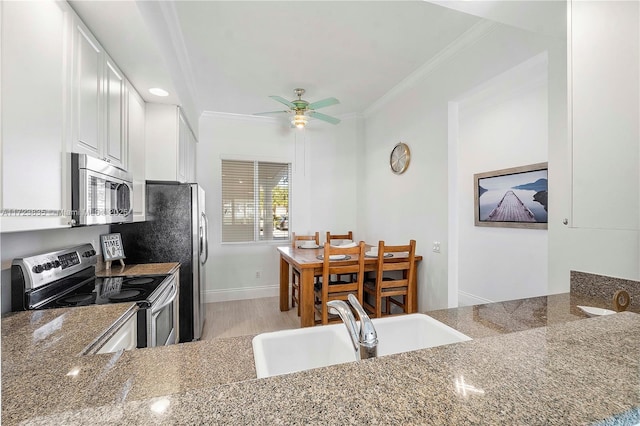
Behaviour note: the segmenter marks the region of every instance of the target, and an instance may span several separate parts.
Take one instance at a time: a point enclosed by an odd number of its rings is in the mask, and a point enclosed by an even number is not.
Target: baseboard
[[[207,290],[205,293],[205,303],[219,302],[237,300],[242,300],[269,297],[274,297],[279,295],[279,285],[271,285],[269,286],[263,286],[243,288],[238,288],[214,290]]]
[[[458,307],[465,306],[470,306],[482,304],[493,303],[493,301],[468,293],[462,291],[458,291]]]

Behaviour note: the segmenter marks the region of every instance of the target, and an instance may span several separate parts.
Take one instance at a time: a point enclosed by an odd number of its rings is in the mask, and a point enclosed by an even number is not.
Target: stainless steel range
[[[95,270],[97,255],[91,243],[27,257],[15,259],[12,264],[12,311],[32,310],[114,303],[136,302],[139,307],[137,318],[137,347],[148,347],[172,344],[178,342],[178,283],[173,275],[124,276],[112,277],[96,277]]]

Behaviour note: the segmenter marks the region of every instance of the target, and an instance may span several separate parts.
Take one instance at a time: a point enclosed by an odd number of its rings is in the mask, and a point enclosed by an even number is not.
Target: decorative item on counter
[[[100,238],[102,249],[103,258],[105,262],[105,269],[111,269],[111,265],[112,261],[118,260],[121,266],[125,266],[123,259],[126,258],[123,247],[120,233],[114,233],[110,234],[106,234],[100,235]]]
[[[589,317],[600,316],[615,314],[616,312],[611,310],[602,308],[587,306],[582,306],[578,305],[577,308],[578,308],[588,315]]]
[[[626,310],[630,303],[630,297],[627,291],[623,290],[617,290],[613,297],[613,304],[616,311],[621,312]]]

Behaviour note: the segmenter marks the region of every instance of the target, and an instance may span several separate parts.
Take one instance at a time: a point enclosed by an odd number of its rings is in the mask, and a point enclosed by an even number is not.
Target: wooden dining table
[[[276,248],[280,254],[280,311],[286,311],[290,310],[289,301],[290,267],[298,271],[300,275],[300,315],[301,327],[314,326],[314,277],[322,275],[323,261],[317,257],[325,253],[322,247],[315,249],[293,247],[289,245]],[[413,294],[413,302],[409,309],[411,313],[417,311],[417,269],[409,289]],[[365,272],[376,271],[377,257],[365,257]],[[330,262],[337,264],[355,264],[359,261],[356,255],[347,260],[338,260]],[[402,262],[408,255],[399,253],[386,260],[392,262]],[[422,261],[422,256],[414,255],[416,263]],[[367,251],[372,247],[368,244]]]

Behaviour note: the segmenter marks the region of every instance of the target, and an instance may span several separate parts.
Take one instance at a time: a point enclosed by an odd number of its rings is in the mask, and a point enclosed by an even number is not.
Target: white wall
[[[210,221],[210,256],[207,264],[206,283],[207,301],[216,301],[275,296],[279,293],[279,257],[275,247],[289,243],[250,243],[222,244],[220,240],[221,218],[221,197],[220,166],[222,158],[292,162],[292,190],[290,198],[290,231],[299,233],[355,230],[356,225],[357,187],[357,159],[359,119],[355,117],[346,119],[337,127],[312,120],[305,130],[293,129],[273,119],[214,113],[204,113],[200,120],[200,136],[197,161],[198,181],[207,193],[206,207]],[[260,278],[256,278],[256,272],[260,272]]]
[[[410,238],[417,239],[417,252],[425,257],[419,268],[418,281],[419,310],[448,307],[448,146],[448,104],[479,85],[551,47],[556,40],[497,24],[471,40],[451,48],[455,54],[441,58],[439,63],[422,67],[422,74],[409,77],[405,86],[398,89],[381,104],[375,106],[365,114],[365,148],[363,165],[366,178],[362,183],[363,194],[361,208],[365,215],[361,227],[366,230],[366,240],[404,241]],[[411,165],[402,176],[393,175],[388,168],[389,151],[399,140],[407,143],[412,150]],[[431,252],[433,241],[441,241],[441,253]],[[501,288],[509,283],[497,283]]]
[[[475,89],[457,102],[457,140],[449,141],[456,144],[457,157],[449,158],[451,187],[458,189],[449,194],[455,204],[457,220],[450,216],[449,227],[457,227],[458,239],[450,243],[450,253],[457,247],[457,282],[460,304],[474,304],[539,296],[547,293],[548,255],[547,230],[486,227],[474,226],[474,195],[473,174],[548,161],[548,116],[547,57],[544,53],[517,66]],[[449,281],[456,278],[450,273]]]

